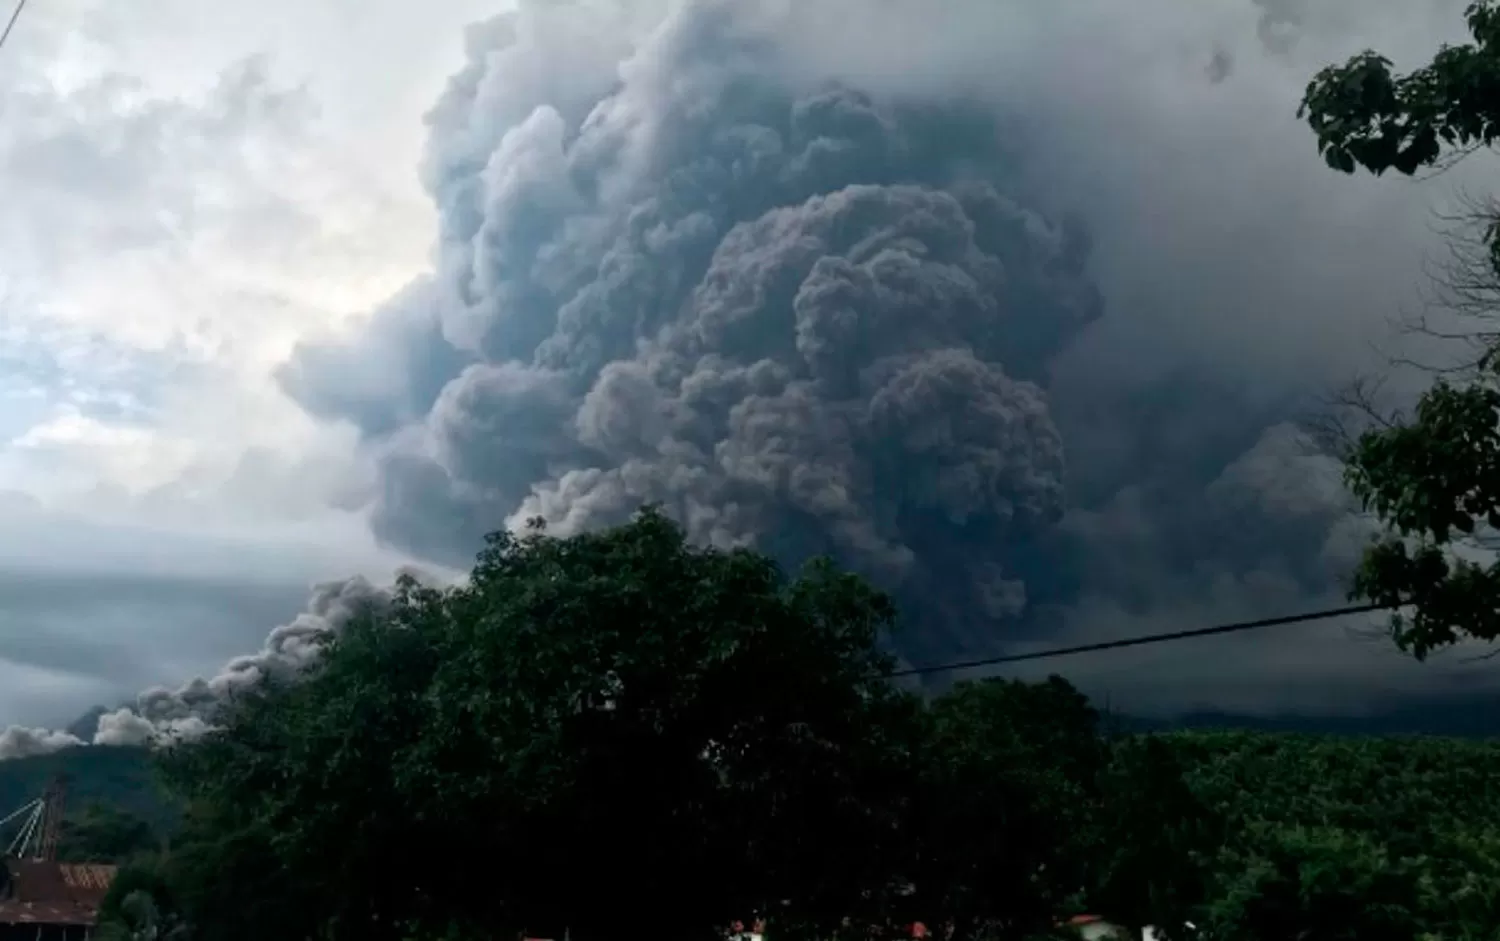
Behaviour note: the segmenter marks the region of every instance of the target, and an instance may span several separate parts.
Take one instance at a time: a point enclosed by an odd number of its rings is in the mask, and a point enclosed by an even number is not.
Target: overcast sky
[[[92,705],[213,669],[302,607],[310,582],[362,572],[380,576],[403,558],[375,544],[364,510],[380,481],[352,426],[312,419],[273,378],[299,341],[349,330],[433,261],[437,213],[418,182],[427,112],[464,59],[464,27],[504,8],[493,0],[145,1],[34,0],[0,55],[0,531],[0,723],[58,723]],[[803,60],[876,89],[967,81],[1024,114],[1035,153],[1031,184],[1056,206],[1087,216],[1109,315],[1056,363],[1059,423],[1088,424],[1087,403],[1107,376],[1112,396],[1135,382],[1189,366],[1266,400],[1304,395],[1365,362],[1384,321],[1418,299],[1432,208],[1493,169],[1468,167],[1440,186],[1345,178],[1323,168],[1294,112],[1302,86],[1316,67],[1374,44],[1410,65],[1461,31],[1461,0],[1141,0],[1053,0],[1043,5],[961,1],[909,20],[895,3],[864,0],[880,11],[793,34]],[[1217,687],[1237,706],[1278,672],[1297,671],[1299,689],[1365,683],[1430,691],[1427,675],[1378,651],[1346,655],[1341,627],[1314,658],[1262,646],[1256,676],[1228,686],[1209,661],[1130,660],[1138,678],[1152,663],[1181,682],[1140,681],[1155,691]],[[1102,432],[1079,444],[1081,473],[1106,477],[1119,445]],[[1183,621],[1239,609],[1230,605],[1179,609]]]
[[[360,314],[424,265],[434,216],[416,181],[424,114],[462,53],[463,27],[494,7],[481,1],[200,3],[189,0],[149,0],[124,5],[93,0],[48,0],[30,4],[0,59],[0,474],[0,724],[54,722],[152,683],[175,683],[258,645],[268,628],[303,608],[311,582],[361,571],[388,573],[394,561],[376,550],[359,516],[334,507],[357,505],[362,480],[345,432],[314,426],[268,379],[298,337]]]

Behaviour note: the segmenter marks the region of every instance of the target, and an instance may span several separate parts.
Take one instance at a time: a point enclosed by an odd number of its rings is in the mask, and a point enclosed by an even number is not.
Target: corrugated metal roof
[[[0,902],[0,924],[31,924],[92,926],[97,923],[97,908],[68,902],[49,903],[45,902],[23,902],[13,900]]]
[[[109,890],[118,868],[112,865],[92,864],[59,864],[59,869],[66,885],[71,889],[98,893],[101,896]]]
[[[11,875],[7,892],[10,897],[0,901],[0,923],[91,925],[97,921],[97,911],[117,871],[117,867],[105,865],[69,864],[12,858],[0,860]]]

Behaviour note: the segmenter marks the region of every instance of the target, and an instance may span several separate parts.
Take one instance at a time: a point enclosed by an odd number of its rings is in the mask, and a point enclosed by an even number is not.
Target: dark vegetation
[[[1349,715],[1283,714],[1257,715],[1218,711],[1198,711],[1166,718],[1114,716],[1112,726],[1120,731],[1153,732],[1236,729],[1245,731],[1365,737],[1372,736],[1416,736],[1473,739],[1500,737],[1500,697],[1461,693],[1453,696],[1412,697],[1388,709],[1370,713]]]
[[[568,539],[495,537],[465,587],[437,592],[406,581],[388,607],[372,608],[329,642],[322,665],[302,681],[239,700],[216,735],[145,760],[136,752],[89,749],[0,767],[19,799],[65,766],[81,799],[64,833],[63,855],[126,864],[105,909],[106,937],[283,938],[619,937],[622,925],[649,924],[655,937],[716,938],[732,920],[763,916],[776,937],[892,937],[914,921],[953,926],[956,938],[1054,937],[1059,917],[1088,911],[1133,928],[1195,925],[1194,936],[1213,939],[1484,938],[1500,923],[1500,743],[1435,739],[1358,739],[1244,732],[1115,733],[1068,683],[979,682],[924,701],[886,683],[876,637],[894,626],[889,602],[857,579],[820,563],[789,580],[761,555],[693,549],[667,519],[649,511],[628,527]],[[154,763],[179,814],[149,798]]]

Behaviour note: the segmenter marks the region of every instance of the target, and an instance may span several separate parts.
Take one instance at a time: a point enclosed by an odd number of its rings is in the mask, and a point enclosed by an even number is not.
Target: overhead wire
[[[1073,655],[1235,633],[1392,609],[1400,605],[1370,603],[1269,618],[1222,624],[1206,627],[1133,636],[1106,641],[899,669],[882,674],[883,678],[897,678],[1055,658]]]
[[[27,4],[28,0],[18,0],[18,1],[4,29],[0,34],[0,49],[3,49],[4,46]]]

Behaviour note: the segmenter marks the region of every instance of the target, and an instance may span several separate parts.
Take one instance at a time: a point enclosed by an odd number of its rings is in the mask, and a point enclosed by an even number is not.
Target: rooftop
[[[67,864],[28,859],[5,858],[2,862],[12,876],[6,898],[0,900],[0,924],[36,924],[95,925],[97,913],[117,870],[113,865]]]

